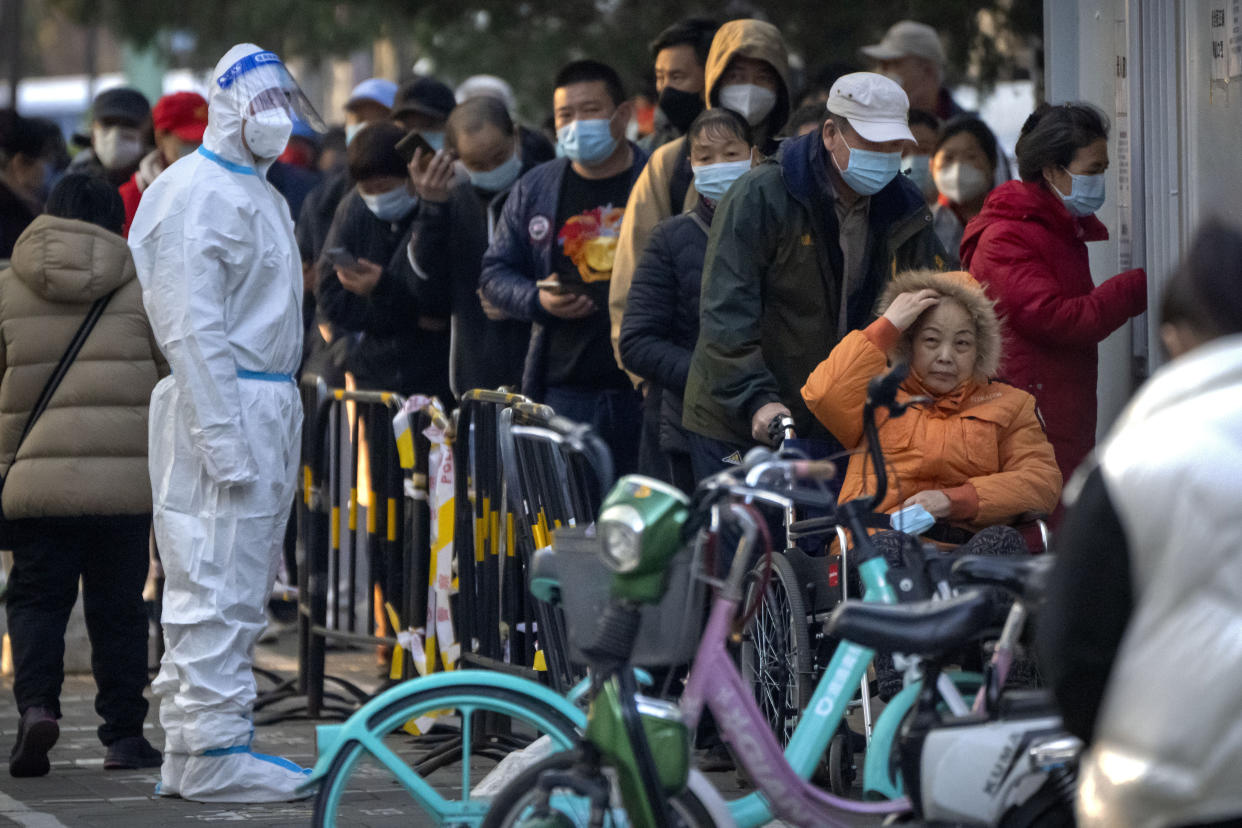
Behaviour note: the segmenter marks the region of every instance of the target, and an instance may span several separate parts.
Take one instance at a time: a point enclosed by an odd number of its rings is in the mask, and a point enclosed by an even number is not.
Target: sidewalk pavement
[[[315,800],[257,805],[204,804],[154,796],[159,770],[103,771],[104,750],[95,733],[100,721],[94,710],[94,681],[88,673],[67,675],[61,697],[60,738],[50,754],[51,772],[45,777],[20,779],[9,776],[7,764],[19,717],[12,692],[12,676],[0,679],[0,825],[19,825],[28,828],[130,828],[243,822],[276,828],[310,825]],[[359,770],[346,794],[336,823],[343,828],[417,828],[434,824],[389,774]],[[314,728],[320,722],[294,719],[256,727],[255,748],[260,752],[283,756],[307,768],[315,763]],[[327,671],[372,693],[382,682],[374,648],[343,651],[334,649],[327,654]],[[256,666],[290,677],[296,676],[296,630],[286,627],[274,641],[258,645]],[[458,796],[461,784],[460,766],[451,765],[428,777],[435,788],[446,795]],[[745,793],[733,771],[706,774],[728,800]],[[157,749],[164,745],[154,701],[145,724],[145,735]],[[472,778],[476,783],[494,765],[487,759],[472,761]],[[426,749],[411,738],[397,752],[412,759]],[[272,684],[260,678],[260,693]],[[871,819],[859,824],[877,825],[880,821]]]
[[[104,750],[95,733],[100,721],[94,710],[94,681],[88,673],[67,675],[61,698],[60,738],[50,754],[52,769],[46,777],[19,779],[8,774],[8,755],[15,740],[18,715],[10,675],[0,680],[0,826],[13,824],[36,828],[134,828],[138,826],[172,826],[224,822],[245,822],[266,826],[309,826],[315,800],[259,805],[209,805],[153,796],[159,770],[103,771]],[[360,781],[361,789],[349,795],[349,810],[337,824],[351,828],[367,826],[420,826],[432,823],[393,780]],[[314,721],[291,720],[256,728],[255,746],[258,751],[283,756],[307,768],[314,763]],[[345,677],[369,691],[381,684],[374,650],[330,651],[327,663],[331,674]],[[256,655],[257,666],[289,676],[296,675],[296,631],[286,628],[275,642],[261,644]],[[164,745],[154,700],[145,725],[145,735],[157,749]],[[460,783],[460,775],[446,770],[431,776],[433,784],[445,791]],[[260,691],[271,685],[260,679]]]

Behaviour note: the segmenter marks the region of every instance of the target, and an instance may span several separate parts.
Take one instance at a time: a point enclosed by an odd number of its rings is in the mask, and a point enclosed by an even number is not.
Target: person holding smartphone
[[[612,450],[618,474],[636,469],[641,413],[639,395],[615,361],[609,337],[608,296],[619,230],[629,192],[647,160],[643,151],[623,138],[632,110],[615,69],[597,61],[585,60],[569,63],[559,72],[554,85],[554,115],[562,158],[538,166],[518,182],[506,203],[494,237],[485,256],[480,281],[485,299],[513,318],[534,323],[521,392],[571,419],[592,424]],[[550,288],[549,280],[564,286],[571,292]]]
[[[341,330],[356,335],[358,341],[347,358],[345,367],[360,389],[393,391],[404,395],[419,394],[436,395],[447,403],[453,399],[448,381],[449,325],[447,301],[429,295],[419,298],[408,289],[412,275],[406,249],[418,202],[407,167],[396,146],[407,133],[393,122],[370,124],[357,133],[348,148],[349,174],[356,184],[338,206],[317,267],[318,275],[316,293],[322,315]]]
[[[453,320],[450,382],[457,395],[476,388],[519,387],[530,334],[530,323],[510,317],[484,299],[478,290],[482,260],[511,189],[530,166],[522,161],[519,133],[502,100],[482,95],[458,105],[447,119],[447,152],[428,154],[426,146],[414,150],[409,168],[420,203],[411,228],[409,254],[412,271],[411,290],[417,297],[448,296]]]

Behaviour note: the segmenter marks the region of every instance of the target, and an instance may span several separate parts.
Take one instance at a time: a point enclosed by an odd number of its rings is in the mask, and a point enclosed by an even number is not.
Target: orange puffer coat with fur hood
[[[878,432],[889,470],[889,491],[877,510],[891,513],[919,491],[935,489],[945,492],[952,504],[949,522],[972,531],[1007,522],[1026,512],[1050,513],[1057,504],[1063,482],[1031,394],[990,379],[999,361],[1002,334],[992,303],[977,283],[965,272],[910,271],[894,277],[880,301],[881,312],[901,293],[931,288],[964,307],[975,322],[977,353],[974,375],[948,394],[932,394],[912,371],[900,388],[899,401],[919,396],[932,397],[931,403],[913,406],[901,417],[890,419],[885,411],[878,414]],[[864,330],[850,332],[812,373],[801,392],[810,410],[847,449],[863,449],[862,414],[868,381],[886,370],[892,359],[906,358],[918,322],[910,326],[906,336],[882,316]],[[864,451],[855,451],[849,462],[840,498],[843,503],[875,488],[874,471],[868,472]]]

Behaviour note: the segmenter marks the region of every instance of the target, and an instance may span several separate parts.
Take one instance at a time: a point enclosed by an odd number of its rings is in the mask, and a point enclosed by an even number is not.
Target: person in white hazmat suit
[[[166,649],[154,687],[166,740],[158,793],[209,802],[266,802],[296,799],[307,772],[288,760],[252,752],[253,648],[265,624],[265,607],[276,574],[299,461],[302,408],[294,379],[302,349],[302,272],[288,206],[266,179],[267,168],[285,148],[295,115],[321,131],[323,124],[276,55],[249,43],[231,48],[214,69],[208,99],[209,124],[200,150],[174,163],[147,189],[128,236],[152,329],[174,372],[155,387],[150,405],[149,456],[156,537],[166,576],[162,619]]]

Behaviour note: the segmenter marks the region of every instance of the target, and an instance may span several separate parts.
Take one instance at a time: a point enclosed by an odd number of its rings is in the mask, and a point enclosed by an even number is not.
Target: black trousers
[[[15,669],[14,692],[20,713],[32,706],[45,707],[60,717],[59,698],[64,676],[64,636],[81,577],[85,620],[91,644],[91,665],[97,688],[96,711],[104,721],[97,733],[105,746],[121,738],[140,735],[149,704],[142,694],[148,682],[147,647],[149,623],[141,595],[148,569],[148,545],[150,515],[20,519],[10,522],[14,561],[7,593],[7,617]]]
[[[673,483],[670,464],[667,454],[660,447],[659,432],[660,432],[663,389],[653,383],[648,383],[646,392],[642,399],[642,419],[637,469],[638,473],[669,483]]]

